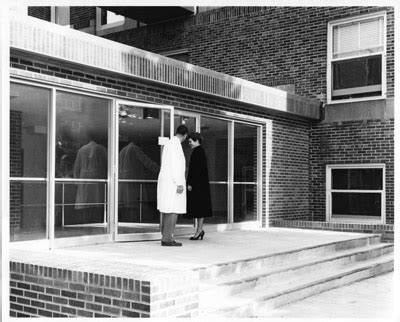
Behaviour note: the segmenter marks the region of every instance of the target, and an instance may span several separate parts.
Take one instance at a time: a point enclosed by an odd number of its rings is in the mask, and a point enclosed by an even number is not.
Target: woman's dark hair
[[[184,125],[179,125],[176,131],[176,134],[179,134],[183,136],[187,134],[188,134],[188,128]]]
[[[192,139],[194,141],[198,141],[201,145],[203,141],[203,137],[202,134],[201,134],[197,132],[194,132],[188,135],[188,139]]]

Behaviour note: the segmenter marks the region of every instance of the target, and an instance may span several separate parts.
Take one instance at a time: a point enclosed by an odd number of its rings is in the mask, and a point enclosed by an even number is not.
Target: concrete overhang
[[[101,8],[108,10],[120,15],[137,20],[144,23],[149,24],[176,18],[193,14],[195,10],[194,6],[190,7],[176,6],[166,6],[162,7],[154,6],[147,7],[139,6],[102,6]]]
[[[320,102],[256,83],[176,60],[163,56],[75,30],[31,17],[14,14],[10,18],[10,45],[11,49],[62,61],[98,69],[107,72],[115,73],[153,83],[166,85],[187,91],[200,93],[220,99],[225,99],[248,106],[253,106],[256,111],[264,110],[270,112],[277,112],[314,120],[320,119]]]

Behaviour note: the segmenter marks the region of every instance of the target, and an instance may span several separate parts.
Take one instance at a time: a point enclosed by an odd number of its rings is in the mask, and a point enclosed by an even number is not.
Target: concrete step
[[[282,280],[287,281],[298,278],[298,276],[312,272],[317,273],[321,271],[328,272],[355,262],[379,257],[386,254],[392,253],[394,246],[389,244],[375,244],[364,247],[348,249],[333,253],[329,253],[317,258],[306,259],[294,262],[285,262],[280,265],[244,272],[240,274],[231,274],[211,280],[203,281],[200,286],[200,295],[202,299],[213,298],[232,295],[252,289],[258,289],[273,285],[278,282],[280,285]]]
[[[376,244],[380,242],[381,235],[368,235],[370,236],[365,236],[341,241],[307,247],[300,249],[296,249],[284,252],[251,258],[243,259],[238,261],[226,262],[205,267],[198,268],[200,279],[202,281],[209,280],[213,280],[221,276],[226,276],[232,274],[239,274],[246,272],[265,268],[266,267],[275,267],[281,265],[284,263],[295,262],[322,256],[328,253],[332,253],[344,250]]]
[[[391,271],[394,265],[393,254],[389,253],[377,258],[373,258],[363,261],[354,263],[338,268],[333,271],[320,271],[317,275],[315,272],[299,275],[298,279],[292,279],[288,281],[283,280],[279,283],[262,288],[249,290],[233,295],[220,297],[216,299],[209,298],[207,302],[201,302],[201,317],[219,318],[222,317],[255,317],[265,315],[266,311],[291,303],[322,292]]]

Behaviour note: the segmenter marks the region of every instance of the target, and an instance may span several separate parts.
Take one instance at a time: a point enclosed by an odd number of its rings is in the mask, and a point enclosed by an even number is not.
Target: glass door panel
[[[188,114],[184,112],[176,111],[174,118],[174,123],[175,129],[180,125],[185,125],[188,129],[188,133],[196,132],[198,124],[198,117],[192,114]],[[185,177],[187,177],[190,159],[192,151],[188,143],[188,140],[185,140],[182,144],[182,148],[184,153],[186,162],[186,166]],[[189,226],[193,226],[194,223],[193,219],[187,219],[183,218],[180,214],[177,219],[177,228],[185,227]]]
[[[104,234],[108,233],[108,207],[107,194],[109,133],[110,119],[110,100],[72,93],[57,91],[56,100],[56,138],[55,161],[55,237],[57,238]]]
[[[119,153],[118,158],[118,234],[144,233],[151,232],[159,232],[159,224],[160,220],[159,213],[157,209],[157,181],[160,168],[161,152],[158,140],[159,136],[162,136],[163,122],[169,124],[169,114],[164,112],[160,109],[134,105],[124,104],[119,104],[118,108],[119,124],[118,136],[119,144],[118,149]]]
[[[34,86],[11,83],[10,90],[10,193],[10,241],[43,239],[47,237],[47,211],[46,207],[47,201],[48,177],[47,167],[48,131],[48,122],[51,94],[49,90]]]
[[[234,208],[234,223],[240,222],[257,220],[257,160],[258,150],[257,146],[258,142],[258,130],[257,126],[234,122]]]
[[[228,121],[221,120],[207,117],[201,117],[201,133],[203,136],[203,147],[206,154],[208,165],[208,170],[210,183],[213,217],[203,219],[205,224],[228,223],[228,125]]]

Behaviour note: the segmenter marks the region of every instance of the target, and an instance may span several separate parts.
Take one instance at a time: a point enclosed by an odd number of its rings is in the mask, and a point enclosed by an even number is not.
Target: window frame
[[[380,164],[370,163],[372,164],[342,164],[326,165],[326,222],[344,222],[367,223],[372,223],[385,224],[386,220],[386,168],[385,164],[378,163]],[[352,216],[341,215],[340,217],[336,217],[332,216],[332,192],[345,192],[343,191],[350,193],[381,193],[381,213],[380,218],[377,217],[367,218],[360,216],[360,218]],[[337,169],[382,169],[382,190],[371,190],[349,189],[332,189],[332,171]]]
[[[327,104],[338,104],[352,102],[368,101],[382,99],[386,99],[387,86],[386,71],[387,49],[387,20],[385,11],[376,13],[347,18],[328,22],[328,28],[327,33],[328,37],[327,41],[328,45],[327,52],[327,80],[326,78],[327,86]],[[332,98],[333,90],[333,70],[332,66],[333,62],[353,59],[358,58],[377,56],[378,55],[382,55],[381,72],[381,77],[382,81],[381,86],[381,95],[364,97],[333,100]],[[374,18],[383,18],[383,51],[379,52],[372,52],[368,54],[354,55],[342,58],[333,58],[333,31],[334,27],[350,23],[360,22]]]

